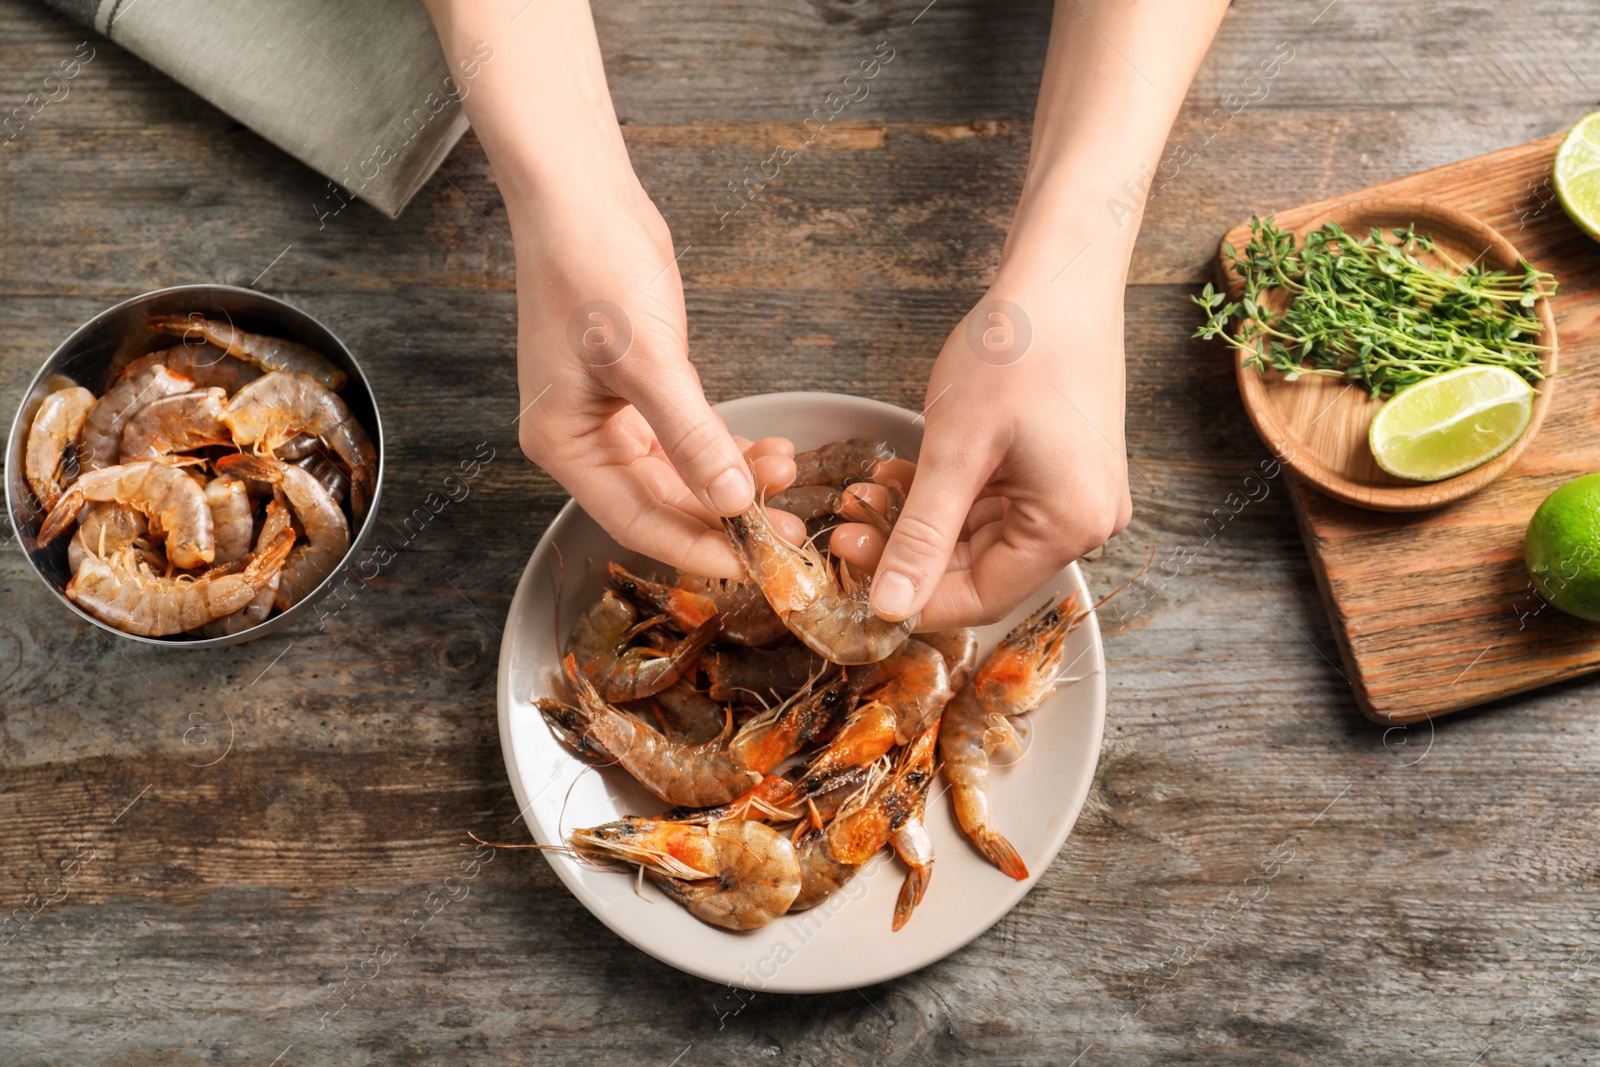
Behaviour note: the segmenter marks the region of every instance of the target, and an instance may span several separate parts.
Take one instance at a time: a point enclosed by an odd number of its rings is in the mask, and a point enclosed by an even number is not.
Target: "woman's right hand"
[[[743,574],[718,519],[749,507],[760,483],[764,493],[783,488],[794,477],[793,447],[779,438],[752,443],[734,438],[707,403],[687,351],[686,305],[668,226],[631,173],[610,188],[584,183],[507,203],[517,255],[519,439],[525,454],[555,477],[619,543],[682,570],[709,577],[739,577]]]

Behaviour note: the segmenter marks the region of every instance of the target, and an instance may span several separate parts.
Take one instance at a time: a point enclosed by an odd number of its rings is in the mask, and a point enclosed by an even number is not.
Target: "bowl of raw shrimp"
[[[337,336],[316,318],[284,301],[250,289],[208,284],[171,287],[136,296],[96,315],[67,338],[46,361],[27,388],[11,428],[6,459],[6,505],[16,540],[48,594],[87,622],[121,638],[159,645],[212,646],[255,640],[312,611],[372,531],[381,490],[384,452],[381,423],[373,391],[356,358]]]
[[[614,933],[676,968],[713,981],[767,992],[821,992],[862,987],[915,971],[956,951],[1004,917],[1052,866],[1085,803],[1097,764],[1105,715],[1104,659],[1093,599],[1076,563],[1062,570],[1002,621],[965,631],[912,635],[871,617],[844,566],[819,547],[777,546],[758,507],[724,524],[749,578],[732,584],[681,573],[620,547],[577,504],[569,502],[540,540],[518,585],[504,631],[498,677],[499,726],[508,775],[533,843],[572,894]],[[788,437],[798,452],[796,469],[815,473],[771,500],[792,513],[809,496],[834,509],[863,481],[897,482],[887,463],[917,458],[922,426],[916,414],[875,400],[831,394],[787,393],[739,398],[716,408],[734,435]],[[802,575],[837,605],[815,613],[787,582]],[[810,544],[827,546],[824,515]]]

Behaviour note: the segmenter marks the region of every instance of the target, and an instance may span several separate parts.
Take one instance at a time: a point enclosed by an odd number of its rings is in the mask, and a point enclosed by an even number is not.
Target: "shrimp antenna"
[[[1151,564],[1153,557],[1153,547],[1147,544],[1145,548],[1145,557],[1143,565],[1133,576],[1094,603],[1091,607],[1081,613],[1073,622],[1074,627],[1113,598],[1141,579]]]
[[[559,642],[562,631],[560,623],[560,614],[564,583],[564,555],[558,542],[552,541],[551,546],[555,552],[558,564],[555,582],[555,595],[553,601],[553,619],[554,633]]]

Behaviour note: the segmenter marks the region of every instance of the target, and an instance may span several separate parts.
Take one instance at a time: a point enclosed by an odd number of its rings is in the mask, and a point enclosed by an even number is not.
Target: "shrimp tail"
[[[276,485],[282,481],[282,461],[249,453],[242,453],[223,457],[217,461],[216,466],[219,473],[224,473],[240,479]]]
[[[689,632],[675,650],[667,658],[672,662],[671,675],[674,680],[682,674],[703,652],[717,635],[720,629],[720,616],[713,615]]]
[[[48,545],[68,529],[77,518],[85,502],[81,492],[74,489],[68,489],[49,512],[37,535],[37,544],[41,547]]]
[[[286,529],[273,543],[256,552],[245,569],[244,575],[249,582],[258,588],[268,582],[283,566],[295,541],[293,529]]]
[[[985,829],[970,836],[974,844],[991,863],[1008,876],[1019,881],[1026,880],[1029,876],[1028,870],[1017,851],[1003,835],[991,829]]]
[[[932,865],[910,868],[902,885],[894,911],[892,930],[899,931],[909,920],[914,910],[922,901],[931,880]]]

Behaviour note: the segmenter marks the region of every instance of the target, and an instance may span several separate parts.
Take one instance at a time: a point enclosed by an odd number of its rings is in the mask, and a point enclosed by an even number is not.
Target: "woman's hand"
[[[1052,290],[1048,271],[1003,272],[987,295],[952,332],[935,363],[926,395],[926,427],[918,466],[893,534],[887,540],[866,525],[846,524],[834,530],[831,548],[874,574],[873,605],[880,615],[896,620],[920,611],[919,631],[997,621],[1042,587],[1062,566],[1098,546],[1126,525],[1131,512],[1123,438],[1122,291],[1120,271],[1109,271],[1110,278]]]

